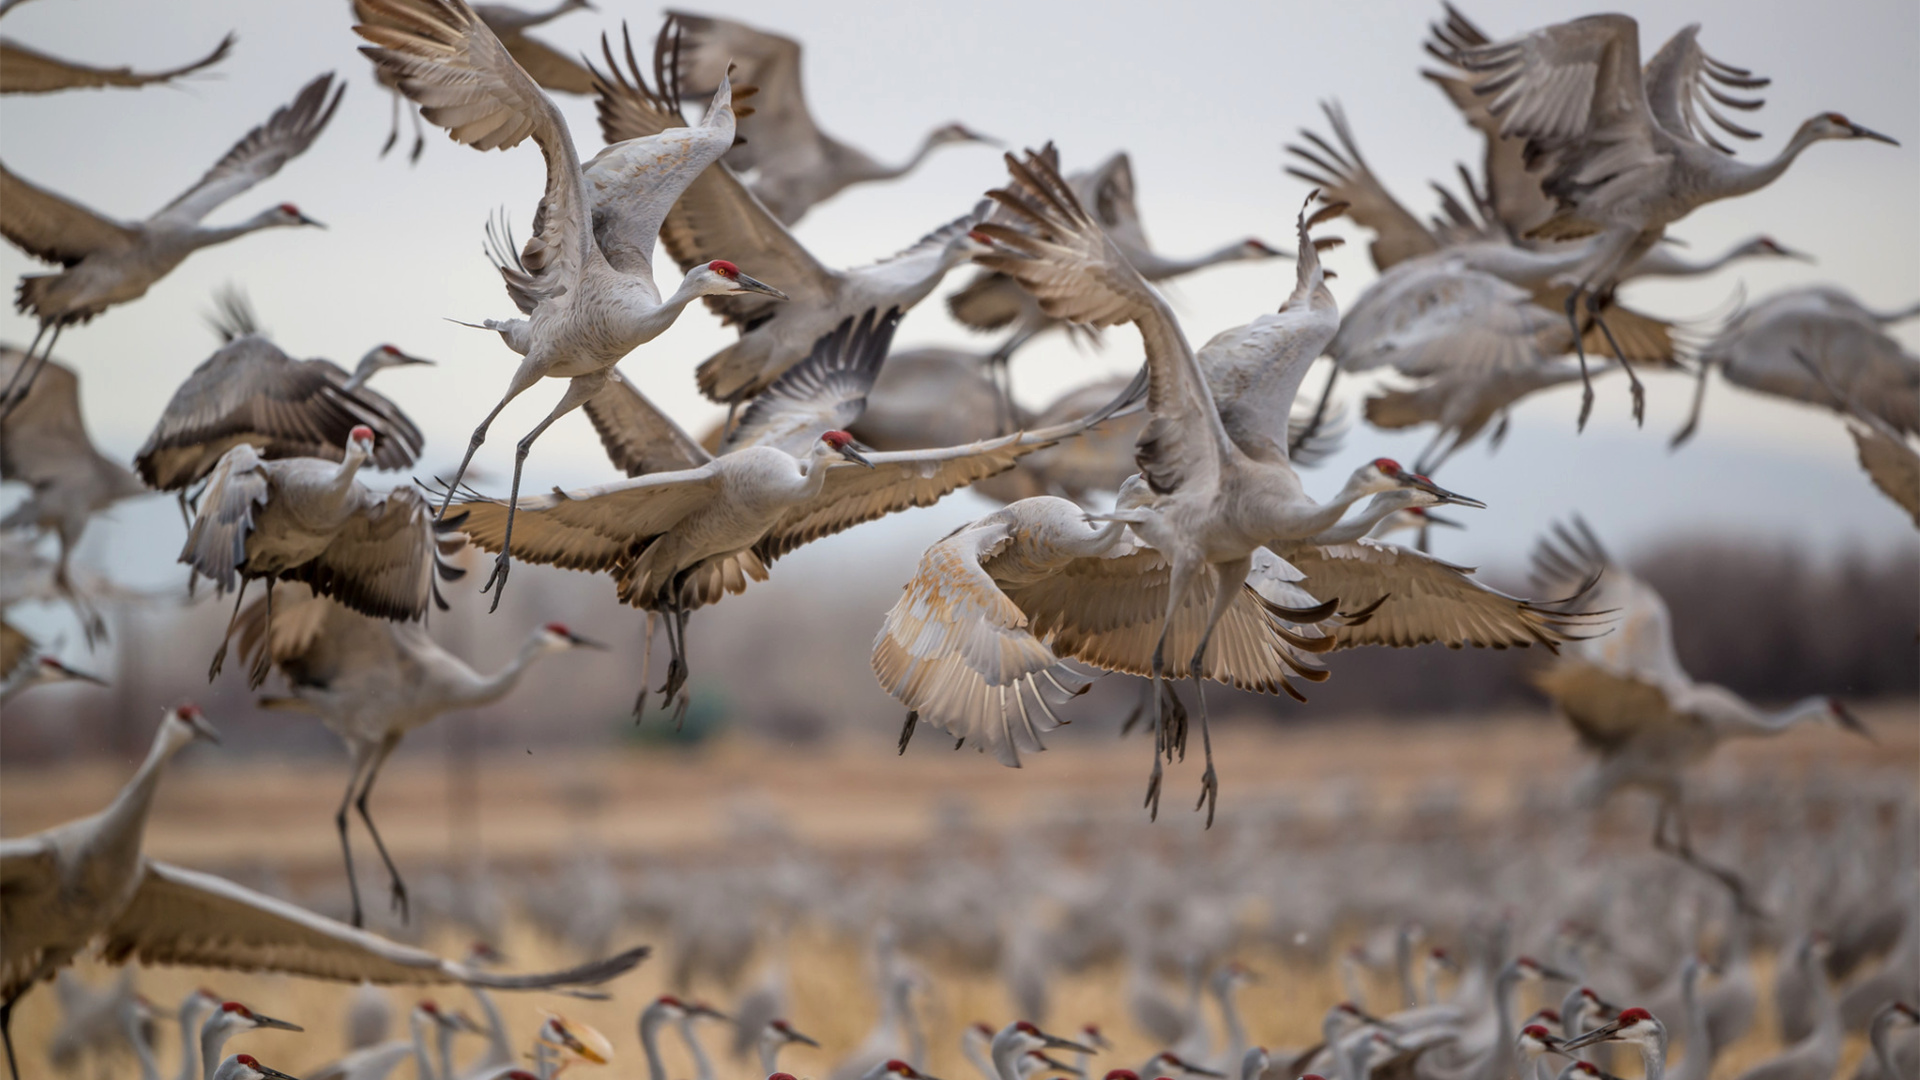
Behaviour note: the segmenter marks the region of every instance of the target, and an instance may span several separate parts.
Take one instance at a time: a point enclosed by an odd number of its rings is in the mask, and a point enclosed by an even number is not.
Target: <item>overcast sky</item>
[[[503,205],[524,228],[542,187],[542,160],[533,145],[483,156],[431,129],[421,163],[376,158],[392,106],[358,54],[346,2],[38,0],[7,16],[6,34],[64,57],[153,68],[198,56],[231,29],[239,43],[217,73],[176,88],[6,98],[0,102],[0,156],[18,174],[112,216],[142,218],[175,197],[243,133],[319,72],[337,70],[351,86],[337,118],[307,155],[212,216],[227,223],[288,200],[331,229],[271,231],[197,254],[140,300],[63,336],[58,356],[81,372],[85,413],[103,450],[123,459],[137,449],[171,391],[217,344],[202,322],[216,286],[239,283],[282,348],[350,364],[371,345],[388,340],[441,366],[385,374],[377,385],[411,412],[429,439],[424,466],[448,469],[517,360],[495,337],[445,322],[513,313],[480,248],[485,218]],[[905,156],[928,128],[956,119],[1021,146],[1056,139],[1070,168],[1125,148],[1133,155],[1142,213],[1157,247],[1185,255],[1251,234],[1285,245],[1306,185],[1282,174],[1282,147],[1302,125],[1321,125],[1317,102],[1339,98],[1375,171],[1420,214],[1430,207],[1427,182],[1478,156],[1477,141],[1419,72],[1433,3],[1183,5],[974,2],[948,5],[740,0],[716,11],[803,39],[807,98],[823,127],[885,159]],[[1751,265],[1701,281],[1630,289],[1631,302],[1671,316],[1722,314],[1737,289],[1755,297],[1796,283],[1834,282],[1881,308],[1920,298],[1920,6],[1904,0],[1801,4],[1701,1],[1633,7],[1650,48],[1689,21],[1703,22],[1702,43],[1715,57],[1774,77],[1747,160],[1773,153],[1807,114],[1835,109],[1902,142],[1820,144],[1768,191],[1704,209],[1672,231],[1701,256],[1763,231],[1819,261]],[[1685,377],[1650,378],[1647,430],[1633,429],[1624,380],[1603,380],[1593,425],[1575,437],[1576,387],[1527,402],[1499,454],[1472,448],[1448,466],[1443,482],[1491,504],[1442,550],[1463,561],[1517,561],[1546,522],[1578,510],[1623,549],[1681,530],[1773,536],[1827,551],[1912,545],[1912,528],[1860,475],[1842,426],[1832,415],[1715,385],[1701,435],[1679,455],[1664,450],[1692,392]],[[906,181],[857,188],[814,210],[797,231],[827,264],[854,264],[886,255],[960,212],[1005,176],[995,151],[966,145],[944,151]],[[718,413],[693,391],[692,368],[732,336],[698,307],[621,369],[688,428],[701,429]],[[1171,290],[1193,342],[1272,309],[1289,289],[1292,267],[1277,262],[1208,271]],[[171,580],[182,525],[168,499],[123,506],[89,538],[88,555],[140,580]],[[1023,395],[1041,400],[1071,383],[1138,364],[1138,337],[1123,327],[1096,353],[1051,338],[1023,355],[1015,373]],[[898,563],[986,504],[964,497],[818,546],[822,565],[881,548]],[[529,490],[613,478],[583,415],[545,435],[527,464]],[[485,490],[504,489],[514,441],[550,409],[560,384],[530,390],[502,416],[479,460]],[[623,18],[649,38],[661,13],[650,6],[611,3],[540,30],[556,46],[585,50]],[[1427,437],[1360,430],[1308,490],[1326,495],[1357,462],[1384,453],[1412,460]],[[1587,12],[1571,3],[1471,2],[1468,13],[1496,36]],[[936,296],[907,317],[897,342],[990,345],[953,325]],[[1345,302],[1373,277],[1361,242],[1330,255]],[[600,145],[588,101],[561,102],[586,153]],[[34,326],[7,312],[0,338],[24,345]],[[6,246],[0,271],[14,276],[39,266]]]

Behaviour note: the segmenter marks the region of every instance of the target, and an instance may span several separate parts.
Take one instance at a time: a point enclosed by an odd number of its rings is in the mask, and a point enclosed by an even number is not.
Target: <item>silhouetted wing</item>
[[[1438,250],[1439,244],[1432,235],[1385,187],[1371,171],[1358,149],[1343,111],[1337,102],[1325,102],[1322,106],[1339,146],[1334,146],[1306,128],[1299,133],[1309,146],[1289,145],[1286,150],[1305,164],[1288,165],[1287,172],[1318,187],[1327,201],[1348,203],[1348,217],[1377,234],[1369,249],[1375,269],[1383,271],[1410,258]]]
[[[584,65],[566,56],[547,44],[524,34],[517,34],[503,40],[510,54],[535,82],[548,91],[584,95],[593,93],[593,82],[591,74]]]
[[[331,72],[307,83],[291,103],[276,110],[268,120],[242,137],[196,184],[157,213],[149,220],[183,225],[199,222],[212,210],[278,172],[289,161],[304,152],[327,126],[345,90],[344,82],[335,90]]]
[[[416,619],[425,615],[432,598],[437,551],[432,511],[418,490],[407,486],[393,490],[383,499],[370,501],[337,532],[320,555],[285,572],[284,578],[306,582],[317,594],[329,596],[364,614],[385,619]]]
[[[583,405],[612,463],[631,476],[696,468],[712,460],[713,456],[615,370],[605,386]]]
[[[354,928],[208,874],[148,859],[133,899],[109,929],[101,946],[108,963],[175,964],[236,970],[274,972],[338,981],[412,985],[453,983],[517,990],[570,985],[597,985],[625,973],[645,958],[649,950],[643,947],[562,971],[535,975],[504,975],[473,968]]]

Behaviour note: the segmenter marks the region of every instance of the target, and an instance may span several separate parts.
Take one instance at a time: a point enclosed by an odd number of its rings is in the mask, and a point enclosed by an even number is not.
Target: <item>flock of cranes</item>
[[[797,43],[723,18],[670,12],[644,68],[626,31],[577,63],[527,33],[586,0],[535,12],[455,0],[352,0],[353,27],[395,109],[384,155],[414,114],[416,160],[429,124],[478,151],[538,147],[546,178],[524,246],[501,217],[487,224],[487,253],[520,317],[482,321],[521,360],[448,479],[376,491],[365,474],[413,467],[425,440],[398,403],[367,385],[385,369],[433,362],[380,343],[353,368],[292,357],[267,338],[239,291],[220,297],[220,348],[186,376],[129,469],[97,452],[82,421],[77,376],[51,356],[63,332],[139,298],[195,251],[265,228],[320,225],[289,203],[227,227],[203,221],[311,148],[346,92],[331,73],[313,79],[175,200],[143,222],[116,222],[0,168],[0,236],[59,270],[22,277],[16,303],[39,332],[0,367],[0,475],[33,489],[4,519],[10,539],[58,538],[49,591],[75,607],[91,644],[107,632],[70,563],[90,517],[144,491],[175,492],[188,525],[178,561],[235,601],[208,677],[237,642],[255,690],[277,671],[287,690],[262,704],[315,714],[350,750],[350,776],[335,819],[352,900],[347,923],[141,853],[147,813],[168,760],[215,730],[192,704],[167,709],[145,763],[102,813],[0,845],[4,1029],[19,998],[81,957],[277,971],[323,979],[467,986],[517,990],[595,986],[639,963],[642,947],[546,975],[503,975],[368,934],[349,833],[356,810],[382,861],[403,923],[410,895],[368,809],[381,768],[406,734],[443,714],[501,699],[544,656],[599,646],[556,622],[533,629],[509,665],[482,675],[432,639],[427,623],[468,544],[496,556],[482,588],[498,606],[515,559],[610,576],[617,601],[646,613],[637,716],[651,688],[651,633],[663,626],[670,656],[659,699],[678,721],[690,702],[689,616],[747,588],[795,549],[971,486],[1006,505],[931,544],[873,642],[873,675],[907,710],[901,750],[923,722],[1016,768],[1102,671],[1140,675],[1153,752],[1144,806],[1156,818],[1168,764],[1185,758],[1190,714],[1173,685],[1192,679],[1203,761],[1195,807],[1212,827],[1220,794],[1204,685],[1293,695],[1331,675],[1321,656],[1361,646],[1540,647],[1552,655],[1537,679],[1598,759],[1589,798],[1638,785],[1659,798],[1655,845],[1724,885],[1738,921],[1761,913],[1743,876],[1696,853],[1683,808],[1683,777],[1722,741],[1824,719],[1870,734],[1835,698],[1768,713],[1680,669],[1664,603],[1577,521],[1541,541],[1534,599],[1505,594],[1424,549],[1436,506],[1485,507],[1427,475],[1533,392],[1580,379],[1586,425],[1596,360],[1625,371],[1642,416],[1641,366],[1682,368],[1843,413],[1872,480],[1920,523],[1920,364],[1886,330],[1920,308],[1881,314],[1826,286],[1748,304],[1696,352],[1671,324],[1616,302],[1624,281],[1705,274],[1739,259],[1796,256],[1764,235],[1700,262],[1674,255],[1666,231],[1697,208],[1771,185],[1814,142],[1891,139],[1833,112],[1814,115],[1768,163],[1742,163],[1720,137],[1756,137],[1720,110],[1754,111],[1767,80],[1705,54],[1691,25],[1643,63],[1632,18],[1596,15],[1498,40],[1448,6],[1426,47],[1446,70],[1428,73],[1486,141],[1485,165],[1424,224],[1371,173],[1344,110],[1325,106],[1331,137],[1303,130],[1289,169],[1316,187],[1296,216],[1291,254],[1250,238],[1183,260],[1148,243],[1126,154],[1068,173],[1055,145],[1005,154],[1006,177],[976,204],[886,260],[840,270],[823,266],[789,230],[812,206],[853,186],[901,176],[942,144],[994,142],[958,123],[934,129],[907,163],[891,167],[821,130],[806,109]],[[1380,1020],[1350,1002],[1328,1013],[1325,1048],[1287,1059],[1250,1044],[1231,1002],[1247,970],[1222,965],[1210,984],[1227,1021],[1224,1057],[1195,1047],[1203,963],[1193,960],[1191,1008],[1162,1027],[1162,1053],[1108,1080],[1324,1072],[1495,1080],[1547,1064],[1604,1041],[1630,1044],[1660,1076],[1668,1028],[1652,1010],[1570,996],[1562,1033],[1516,1021],[1515,985],[1582,977],[1493,947],[1473,989]],[[1089,382],[1036,414],[1013,400],[1006,364],[1021,346],[1053,327],[1092,337],[1124,323],[1137,329],[1146,359],[1135,377]],[[631,364],[698,299],[739,337],[697,368],[699,392],[729,409],[719,429],[697,439],[648,399]],[[1195,347],[1156,284],[1220,262],[1286,258],[1295,270],[1278,308]],[[1364,419],[1380,429],[1433,424],[1436,438],[1414,467],[1375,457],[1319,499],[1301,475],[1352,430],[1332,396],[1338,374],[1386,367],[1408,383],[1367,400]],[[410,1039],[375,1045],[327,1076],[375,1078],[412,1055],[422,1076],[523,1076],[496,1014],[482,1065],[456,1074],[447,1049],[462,1023],[423,1002]],[[1089,1070],[1098,1028],[1073,1041],[1023,1020],[967,1036],[988,1080]],[[583,409],[622,480],[522,497],[522,467],[542,433]],[[292,1026],[203,994],[180,1011],[187,1074],[230,1080],[285,1075],[222,1047],[234,1031]],[[916,977],[885,960],[877,982],[890,1019],[840,1073],[850,1080],[920,1080],[926,1048],[904,1045]],[[220,62],[231,37],[201,62],[150,75],[71,64],[5,41],[6,92],[163,83]],[[468,467],[504,408],[548,378],[566,382],[549,415],[521,438],[504,498],[467,486]],[[929,349],[888,359],[899,323],[967,263],[978,269],[947,303],[963,325],[1007,336],[988,354]],[[1369,232],[1378,278],[1342,309],[1321,261],[1343,217]],[[41,683],[84,678],[7,623],[0,663],[8,697]],[[660,1031],[675,1025],[709,1076],[693,1022],[726,1013],[668,995],[642,1012],[638,1030],[656,1080]],[[611,1055],[603,1035],[556,1015],[541,1028],[537,1072]],[[813,1041],[770,1012],[742,1010],[741,1037],[774,1077],[781,1047]],[[585,157],[552,93],[591,95],[606,147]],[[1787,1062],[1755,1080],[1825,1076],[1838,1005],[1828,1002],[1804,1071]],[[1897,1076],[1888,1031],[1915,1016],[1907,1004],[1876,1004],[1875,1050]],[[152,1008],[131,996],[111,1010],[134,1046]],[[656,246],[683,274],[671,292],[655,281]],[[1331,360],[1318,398],[1299,392],[1320,357]],[[1414,527],[1418,548],[1384,539]]]

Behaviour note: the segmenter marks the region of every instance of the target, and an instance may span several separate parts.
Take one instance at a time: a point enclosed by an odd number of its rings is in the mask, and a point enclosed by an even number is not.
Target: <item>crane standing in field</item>
[[[673,295],[663,299],[653,279],[651,258],[662,219],[693,180],[733,144],[735,132],[730,86],[723,77],[702,124],[615,144],[582,166],[564,116],[464,0],[360,0],[378,19],[357,25],[356,31],[373,44],[362,48],[419,105],[427,119],[478,150],[510,148],[532,136],[547,161],[546,185],[532,235],[522,252],[498,251],[496,260],[509,294],[526,318],[484,323],[524,358],[500,401],[476,428],[447,494],[449,502],[494,419],[513,399],[545,377],[566,379],[570,384],[558,405],[517,444],[509,506],[516,499],[524,462],[533,442],[557,419],[588,401],[606,385],[615,363],[665,330],[699,296],[753,292],[782,296],[719,257],[689,272]],[[488,583],[497,609],[512,560],[504,544]]]
[[[36,834],[0,840],[0,918],[9,930],[0,940],[0,1025],[11,1066],[14,1056],[8,1024],[15,1003],[38,982],[48,980],[96,941],[105,963],[175,964],[277,972],[338,981],[413,984],[459,983],[517,990],[602,983],[632,968],[648,954],[644,947],[545,975],[497,975],[386,940],[218,878],[147,858],[142,852],[146,821],[163,770],[172,757],[197,739],[218,740],[212,727],[191,704],[166,711],[145,761],[107,809]]]
[[[1029,151],[1023,159],[1005,158],[1014,183],[990,193],[1024,228],[985,224],[976,231],[1006,249],[977,261],[1022,283],[1051,316],[1101,326],[1133,321],[1141,334],[1147,357],[1149,423],[1138,440],[1136,458],[1150,496],[1105,518],[1124,523],[1170,562],[1167,604],[1151,665],[1154,760],[1145,803],[1157,815],[1162,757],[1173,753],[1160,698],[1166,638],[1191,593],[1202,589],[1214,599],[1187,670],[1199,678],[1212,630],[1250,571],[1255,550],[1275,539],[1306,538],[1334,525],[1362,497],[1410,485],[1450,495],[1386,458],[1362,467],[1329,502],[1308,498],[1288,458],[1290,412],[1302,376],[1336,331],[1339,316],[1316,252],[1311,227],[1342,209],[1337,205],[1298,218],[1297,285],[1277,315],[1266,317],[1241,349],[1223,359],[1221,377],[1234,393],[1217,399],[1169,307],[1109,240],[1042,153]],[[1199,803],[1212,821],[1218,787],[1202,690],[1201,729],[1207,760]]]
[[[1525,139],[1525,157],[1538,165],[1542,191],[1555,202],[1554,214],[1530,232],[1537,239],[1572,239],[1599,234],[1583,262],[1567,274],[1573,286],[1563,305],[1584,376],[1587,362],[1577,310],[1582,297],[1617,358],[1623,355],[1601,311],[1602,302],[1628,269],[1659,242],[1668,226],[1707,203],[1756,191],[1776,181],[1802,152],[1818,141],[1845,139],[1895,140],[1852,122],[1839,113],[1820,113],[1804,122],[1773,160],[1759,165],[1737,161],[1706,121],[1739,138],[1759,137],[1717,111],[1715,101],[1740,109],[1758,109],[1760,100],[1737,98],[1718,88],[1760,89],[1769,81],[1707,56],[1697,43],[1698,23],[1681,29],[1642,68],[1636,21],[1624,15],[1597,15],[1546,27],[1509,40],[1454,49],[1451,59],[1469,78],[1505,137]],[[1643,415],[1643,396],[1636,381],[1633,409],[1637,420]],[[1594,398],[1589,384],[1583,397],[1582,422]]]
[[[1616,791],[1634,786],[1648,790],[1659,800],[1653,838],[1654,846],[1719,879],[1745,909],[1752,905],[1737,874],[1701,859],[1693,850],[1683,806],[1685,772],[1703,762],[1725,738],[1774,735],[1805,721],[1826,720],[1868,738],[1868,729],[1835,697],[1809,697],[1774,712],[1763,712],[1722,686],[1694,681],[1679,664],[1666,603],[1653,588],[1610,557],[1584,522],[1576,518],[1571,527],[1559,526],[1536,546],[1533,577],[1539,586],[1551,588],[1598,579],[1597,587],[1581,599],[1586,610],[1615,612],[1619,621],[1614,633],[1571,644],[1535,679],[1573,726],[1582,744],[1600,758],[1586,788],[1596,806]]]
[[[290,203],[282,203],[234,226],[206,227],[199,224],[209,212],[277,173],[288,161],[305,151],[327,126],[345,89],[334,90],[330,72],[308,83],[292,101],[242,138],[191,188],[145,221],[123,225],[28,182],[0,166],[0,235],[35,258],[65,267],[61,272],[22,276],[15,307],[36,317],[40,326],[27,352],[30,363],[16,369],[0,396],[0,420],[18,405],[52,351],[64,326],[87,322],[112,306],[135,300],[197,250],[265,228],[318,225]],[[47,331],[53,331],[44,351],[34,355]]]
[[[143,481],[156,490],[180,492],[184,511],[187,489],[205,479],[228,449],[240,443],[251,445],[263,460],[304,457],[339,460],[352,429],[364,425],[375,433],[374,469],[404,469],[414,463],[424,442],[420,431],[397,405],[365,384],[375,373],[392,368],[434,364],[386,343],[371,348],[349,373],[325,359],[296,360],[267,340],[243,294],[227,289],[216,298],[219,311],[212,324],[226,344],[198,366],[177,389],[133,462]]]
[[[743,590],[750,580],[765,580],[769,563],[808,542],[910,507],[929,505],[968,483],[1007,470],[1025,455],[1078,434],[1138,400],[1132,386],[1104,408],[1068,424],[951,447],[869,454],[859,449],[842,426],[857,417],[890,343],[899,312],[868,312],[819,340],[808,359],[790,369],[749,407],[717,457],[710,454],[622,379],[610,384],[623,390],[589,407],[613,462],[635,476],[613,484],[521,500],[517,509],[526,520],[514,553],[531,561],[613,574],[620,600],[663,619],[672,656],[661,699],[683,715],[687,674],[686,622],[691,611]],[[506,521],[514,505],[473,495],[463,502],[469,539],[489,552],[507,549]]]
[[[447,712],[483,707],[510,694],[532,664],[544,657],[578,648],[604,648],[554,622],[533,631],[508,665],[484,676],[432,640],[422,622],[371,619],[322,596],[282,596],[275,616],[272,597],[263,597],[239,615],[232,632],[239,637],[241,653],[256,671],[271,665],[286,678],[291,696],[262,698],[263,707],[313,713],[346,744],[350,757],[349,781],[335,817],[352,899],[352,926],[363,926],[363,914],[348,834],[348,808],[356,808],[390,876],[392,903],[406,918],[408,892],[371,819],[368,803],[383,764],[406,735]]]
[[[683,12],[669,12],[671,21],[684,31],[682,44],[673,57],[689,93],[708,95],[734,70],[740,84],[760,87],[765,93],[758,113],[740,122],[741,143],[725,155],[731,168],[754,176],[752,192],[783,225],[793,225],[814,205],[855,184],[895,179],[915,169],[932,151],[942,146],[969,142],[996,145],[995,141],[954,122],[930,131],[916,152],[903,164],[888,167],[865,152],[822,131],[811,115],[801,81],[801,46],[797,41],[734,21]]]

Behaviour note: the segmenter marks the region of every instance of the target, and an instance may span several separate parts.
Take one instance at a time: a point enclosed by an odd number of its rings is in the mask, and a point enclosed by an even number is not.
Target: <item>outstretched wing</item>
[[[603,388],[583,405],[612,463],[630,476],[697,468],[714,457],[616,370]]]
[[[463,0],[356,0],[369,14],[354,30],[372,44],[361,48],[421,109],[421,114],[460,142],[481,150],[509,148],[532,136],[544,155],[547,169],[546,186],[535,217],[533,231],[516,264],[502,267],[501,274],[523,310],[563,295],[575,285],[591,256],[593,226],[576,148],[561,112]]]
[[[1501,649],[1539,644],[1556,652],[1563,643],[1603,633],[1610,616],[1567,611],[1568,595],[1541,603],[1507,595],[1475,579],[1469,569],[1408,548],[1364,539],[1343,544],[1289,546],[1281,554],[1305,575],[1305,585],[1317,596],[1336,596],[1349,608],[1386,598],[1367,621],[1339,628],[1334,634],[1338,648],[1378,645],[1405,647],[1431,643]]]
[[[431,602],[438,555],[433,512],[419,491],[411,487],[393,489],[382,499],[370,499],[333,537],[320,555],[285,572],[284,578],[306,582],[316,593],[331,597],[363,614],[386,619],[416,619],[425,615]]]
[[[1318,188],[1329,201],[1348,203],[1348,216],[1377,235],[1368,248],[1376,269],[1384,271],[1407,259],[1436,251],[1440,245],[1414,215],[1405,209],[1373,174],[1358,149],[1341,106],[1335,101],[1321,104],[1338,144],[1337,148],[1310,130],[1302,129],[1300,135],[1312,148],[1290,145],[1285,149],[1306,164],[1289,165],[1286,171]]]
[[[153,216],[150,221],[181,225],[197,223],[215,208],[277,173],[287,162],[304,152],[327,126],[346,88],[344,81],[335,89],[331,72],[310,81],[289,104],[278,108],[268,120],[243,136],[197,183]]]
[[[1530,293],[1489,274],[1468,269],[1460,262],[1443,254],[1402,263],[1382,275],[1353,303],[1327,351],[1347,371],[1361,371],[1389,365],[1410,377],[1483,377],[1530,368],[1568,339],[1561,317],[1533,303]]]
[[[469,967],[346,925],[215,876],[146,859],[138,888],[129,904],[106,932],[101,952],[108,963],[176,964],[244,971],[264,971],[349,982],[365,980],[379,984],[461,984],[507,989],[537,989],[555,986],[600,984],[629,971],[650,952],[645,946],[562,971],[532,975],[503,975]]]
[[[1849,425],[1861,465],[1875,486],[1909,514],[1916,526],[1920,528],[1920,455],[1888,425],[1857,422]]]
[[[1526,139],[1501,134],[1501,122],[1488,110],[1486,98],[1474,90],[1480,79],[1423,70],[1422,74],[1441,88],[1471,127],[1481,134],[1485,143],[1482,171],[1485,207],[1512,239],[1522,237],[1554,215],[1555,204],[1541,189],[1540,177],[1530,170],[1525,151]],[[1490,38],[1459,11],[1443,1],[1447,19],[1431,26],[1432,36],[1424,48],[1435,57],[1451,64],[1458,50],[1490,44]],[[1469,194],[1474,194],[1469,177]]]
[[[798,457],[806,454],[814,441],[827,431],[849,427],[864,411],[867,396],[885,360],[901,316],[899,308],[891,308],[883,315],[870,308],[856,321],[851,315],[816,343],[808,357],[781,374],[767,389],[754,398],[721,448],[721,454],[745,446],[774,446]]]
[[[733,68],[740,84],[760,87],[764,95],[754,115],[741,122],[742,143],[729,154],[729,163],[743,172],[776,160],[782,169],[809,172],[825,166],[825,137],[812,118],[805,99],[801,75],[801,45],[790,38],[755,29],[740,22],[673,10],[668,14],[685,32],[677,60],[689,93],[706,94]]]
[[[1621,677],[1631,677],[1664,689],[1677,690],[1693,684],[1679,662],[1671,630],[1670,615],[1662,597],[1648,584],[1609,556],[1588,525],[1576,515],[1570,524],[1558,525],[1537,543],[1533,556],[1533,579],[1536,589],[1569,592],[1581,582],[1595,582],[1575,607],[1583,611],[1608,612],[1615,623],[1611,633],[1567,645],[1564,651],[1565,658],[1592,664]]]
[[[1681,29],[1648,62],[1643,76],[1649,107],[1656,122],[1670,134],[1730,155],[1735,151],[1720,141],[1701,115],[1727,133],[1741,139],[1758,139],[1761,134],[1732,121],[1714,105],[1745,111],[1758,110],[1764,103],[1763,99],[1735,97],[1720,87],[1748,90],[1769,86],[1770,80],[1715,60],[1702,50],[1697,39],[1700,27],[1696,22]]]
[[[601,151],[585,165],[585,180],[593,208],[595,235],[610,264],[625,273],[652,276],[651,256],[666,217],[691,184],[726,152],[735,140],[735,122],[730,81],[723,79],[699,125],[672,127],[646,137],[617,142]]]
[[[652,473],[601,486],[520,499],[514,521],[513,556],[518,559],[584,571],[608,571],[645,547],[646,543],[710,502],[721,487],[721,477],[712,462],[699,467],[675,472]],[[488,552],[499,552],[503,546],[508,507],[504,500],[471,497],[460,500],[468,518],[461,527],[472,542]]]
[[[235,36],[229,32],[208,56],[178,67],[152,73],[136,72],[127,66],[108,68],[88,66],[54,57],[9,39],[0,38],[0,93],[42,93],[76,88],[137,87],[166,82],[213,65],[225,58],[235,41]]]
[[[1052,709],[1086,689],[1091,680],[1065,664],[1031,632],[1026,615],[1008,598],[980,563],[1008,545],[1012,532],[1001,514],[962,529],[929,548],[900,600],[889,610],[875,640],[870,664],[881,687],[924,720],[1012,767],[1019,767],[1021,753],[1045,750],[1039,735],[1060,725]]]
[[[25,181],[0,164],[0,235],[34,258],[70,267],[97,251],[121,250],[132,246],[139,237],[135,231],[74,202]]]

